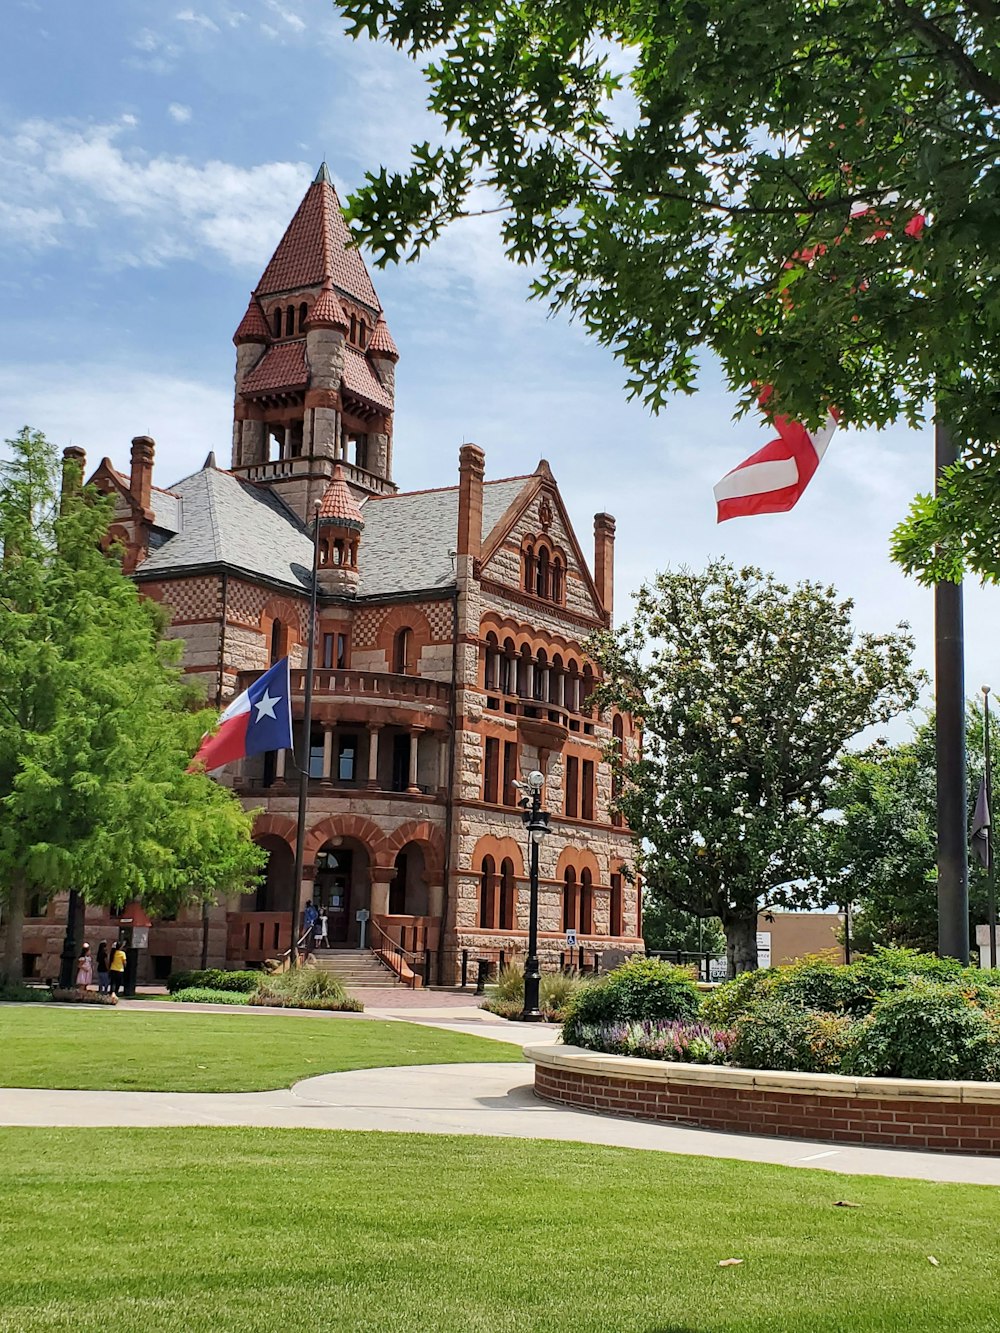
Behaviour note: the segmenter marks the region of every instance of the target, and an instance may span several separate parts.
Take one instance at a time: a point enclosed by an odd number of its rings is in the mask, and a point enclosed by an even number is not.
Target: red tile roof
[[[321,520],[329,520],[360,529],[364,527],[361,511],[344,478],[342,468],[338,465],[335,469],[331,480],[324,494],[318,513]]]
[[[388,412],[393,411],[393,400],[377,377],[374,370],[363,353],[346,342],[344,348],[345,356],[344,361],[343,386],[346,391],[373,406]]]
[[[302,388],[306,386],[308,379],[304,339],[291,342],[279,343],[269,348],[241,385],[240,393],[244,395]]]
[[[328,280],[342,293],[379,312],[381,306],[359,251],[348,246],[349,234],[337,195],[326,173],[322,170],[309,188],[257,285],[256,296],[262,297],[302,287],[319,286]]]
[[[238,345],[242,342],[268,342],[270,336],[268,326],[262,311],[255,297],[252,294],[247,309],[233,337],[233,341]]]
[[[339,300],[333,291],[331,286],[327,285],[316,302],[308,312],[307,321],[308,327],[332,327],[346,330],[348,326],[347,317]]]
[[[399,352],[386,323],[384,317],[380,315],[376,327],[368,345],[368,351],[374,354],[376,353],[389,359],[399,360]]]

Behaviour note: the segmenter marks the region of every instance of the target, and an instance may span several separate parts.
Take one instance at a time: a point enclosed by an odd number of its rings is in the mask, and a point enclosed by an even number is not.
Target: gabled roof
[[[181,502],[178,494],[152,485],[150,500],[152,515],[152,526],[171,532],[179,531],[181,523]],[[107,479],[131,507],[138,512],[138,507],[130,489],[130,478],[113,467],[109,459],[104,458],[89,480],[89,484],[99,484],[102,480]]]
[[[328,281],[341,292],[378,313],[381,307],[360,252],[349,246],[349,234],[339,201],[324,163],[305,195],[255,289],[256,295],[262,297],[303,287],[321,286]]]
[[[140,578],[190,571],[206,566],[223,565],[301,590],[309,586],[313,555],[313,542],[295,514],[267,487],[256,487],[222,471],[208,467],[178,482],[172,489],[181,499],[183,522],[182,529],[151,554],[135,571]]]
[[[271,346],[242,382],[240,393],[244,395],[304,388],[308,382],[308,370],[306,362],[306,345],[303,339]]]
[[[388,412],[393,412],[393,401],[363,353],[345,341],[344,350],[344,362],[343,387],[349,392],[375,407]]]
[[[457,576],[453,556],[457,540],[458,510],[458,487],[367,498],[361,510],[365,525],[359,564],[358,594],[364,596],[411,592],[454,585]],[[520,477],[487,482],[483,486],[483,531],[485,536],[504,515],[531,478]]]

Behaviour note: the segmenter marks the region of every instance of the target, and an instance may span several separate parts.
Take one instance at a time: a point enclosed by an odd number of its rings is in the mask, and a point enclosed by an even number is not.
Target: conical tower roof
[[[384,316],[380,315],[367,348],[370,353],[398,361],[399,357],[399,352],[386,323]]]
[[[247,309],[234,335],[233,340],[237,345],[244,342],[265,342],[269,340],[270,334],[265,317],[255,297],[252,294]]]
[[[307,318],[307,328],[326,327],[339,328],[345,330],[349,327],[346,315],[340,302],[329,283],[327,283],[318,299],[309,311]]]
[[[319,521],[352,528],[360,531],[364,526],[361,510],[347,484],[341,467],[338,463],[322,499],[318,513]]]
[[[328,282],[338,291],[377,312],[381,311],[381,306],[359,250],[349,247],[349,234],[340,203],[324,162],[308,190],[260,279],[255,292],[258,298],[310,286],[321,286]]]

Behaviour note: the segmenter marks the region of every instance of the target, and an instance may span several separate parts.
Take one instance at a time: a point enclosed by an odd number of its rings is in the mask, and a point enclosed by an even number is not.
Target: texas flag
[[[217,732],[205,736],[189,770],[200,764],[207,770],[213,770],[249,755],[292,747],[289,662],[287,656],[275,664],[244,692],[232,701],[221,715]]]

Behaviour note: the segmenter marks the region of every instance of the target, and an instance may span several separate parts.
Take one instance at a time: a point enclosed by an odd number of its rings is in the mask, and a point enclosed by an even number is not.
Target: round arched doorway
[[[399,851],[395,859],[395,874],[389,888],[389,915],[427,916],[429,909],[424,853],[420,843],[409,842]]]
[[[242,895],[241,906],[242,911],[269,912],[292,912],[292,889],[294,877],[294,854],[286,841],[278,835],[263,834],[253,840],[267,853],[267,861],[260,882],[255,891]]]
[[[312,900],[317,909],[326,909],[328,920],[328,937],[331,945],[355,945],[358,941],[359,925],[355,916],[359,909],[370,907],[370,864],[368,852],[363,844],[354,839],[333,837],[326,842],[317,855]]]

